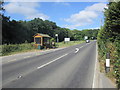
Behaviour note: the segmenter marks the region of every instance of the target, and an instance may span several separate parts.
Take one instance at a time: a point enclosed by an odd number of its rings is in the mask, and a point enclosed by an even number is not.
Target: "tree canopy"
[[[71,30],[67,28],[62,28],[58,26],[55,22],[47,20],[43,20],[39,18],[34,18],[33,20],[27,21],[18,20],[20,21],[12,20],[10,20],[10,17],[8,17],[2,14],[0,14],[3,17],[1,18],[2,24],[2,44],[18,44],[26,42],[30,43],[33,42],[33,37],[36,33],[40,33],[47,34],[53,38],[56,39],[55,34],[58,34],[58,37],[60,42],[64,40],[64,38],[68,37],[72,39],[70,40],[84,40],[84,36],[88,36],[90,40],[91,38],[92,37],[97,38],[98,29],[90,29],[79,31],[81,30]],[[4,3],[5,2],[0,2],[0,11],[4,11],[4,8],[2,7]]]
[[[10,20],[10,17],[5,17],[7,16],[2,15],[3,19],[2,20],[2,40],[3,38],[2,43],[5,44],[15,44],[24,43],[25,41],[29,42],[33,42],[33,37],[36,33],[40,33],[47,34],[52,37],[56,39],[55,34],[58,34],[59,40],[59,41],[63,41],[64,39],[64,38],[68,37],[72,39],[70,40],[84,40],[84,36],[88,36],[91,40],[91,36],[92,37],[96,38],[97,37],[98,29],[90,29],[79,31],[81,30],[71,30],[67,28],[62,28],[56,25],[56,23],[48,20],[43,21],[42,19],[38,18],[36,18],[30,21],[22,21]]]

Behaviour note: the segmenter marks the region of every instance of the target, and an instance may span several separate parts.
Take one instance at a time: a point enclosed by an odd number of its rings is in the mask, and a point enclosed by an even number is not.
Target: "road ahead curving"
[[[62,49],[52,52],[42,55],[35,56],[33,57],[25,58],[22,60],[16,60],[6,63],[5,62],[2,66],[2,75],[3,75],[2,79],[3,88],[92,88],[93,85],[94,73],[96,58],[96,41],[92,41],[94,42],[87,43],[83,43],[79,45],[77,45]]]

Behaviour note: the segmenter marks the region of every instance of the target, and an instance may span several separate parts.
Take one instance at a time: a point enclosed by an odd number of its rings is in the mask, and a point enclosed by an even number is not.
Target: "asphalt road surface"
[[[89,43],[84,43],[66,48],[49,53],[42,55],[32,57],[17,61],[9,62],[2,65],[2,87],[5,88],[92,88],[94,76],[94,71],[96,59],[96,41],[93,41]]]

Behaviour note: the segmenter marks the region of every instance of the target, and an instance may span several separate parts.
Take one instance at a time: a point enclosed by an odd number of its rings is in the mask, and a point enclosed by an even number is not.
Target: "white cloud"
[[[46,15],[41,13],[37,13],[39,14],[36,14],[26,17],[28,19],[33,19],[37,17],[38,17],[44,20],[50,18]]]
[[[88,11],[82,10],[84,11],[80,11],[79,13],[71,15],[70,18],[66,19],[65,20],[65,21],[73,23],[78,23],[76,24],[80,23],[78,24],[82,23],[80,24],[87,22],[87,23],[91,23],[92,22],[92,18],[98,17],[96,16],[98,15],[94,12],[92,11]]]
[[[78,29],[76,27],[80,26],[76,24],[74,25],[65,25],[65,28],[74,29]]]
[[[33,3],[29,2],[18,2],[20,3],[16,2],[11,2],[7,4],[4,6],[4,7],[6,11],[7,12],[13,14],[20,14],[24,16],[25,16],[26,19],[29,19],[38,18],[38,17],[44,20],[50,18],[48,16],[44,14],[39,12],[36,8],[40,6],[39,5],[37,2],[31,2]]]
[[[102,12],[106,6],[106,4],[104,3],[96,3],[98,4],[94,4],[91,6],[86,7],[84,10],[77,12],[79,13],[72,14],[69,18],[65,19],[63,19],[67,22],[71,23],[71,25],[66,25],[66,26],[71,28],[72,29],[76,28],[76,27],[88,25],[93,23],[94,22],[94,18],[95,19],[99,16],[100,12]]]
[[[91,6],[85,8],[86,11],[100,11],[100,12],[104,10],[105,7],[106,9],[107,5],[103,3],[98,3],[96,4],[95,4]]]
[[[92,29],[100,29],[100,27],[92,27],[94,28],[89,28]]]

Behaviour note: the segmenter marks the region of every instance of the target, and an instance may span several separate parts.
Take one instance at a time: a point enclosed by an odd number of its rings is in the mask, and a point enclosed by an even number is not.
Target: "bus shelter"
[[[34,41],[35,45],[38,49],[46,48],[50,48],[50,39],[51,37],[49,35],[45,34],[38,33],[33,36],[34,37]]]

